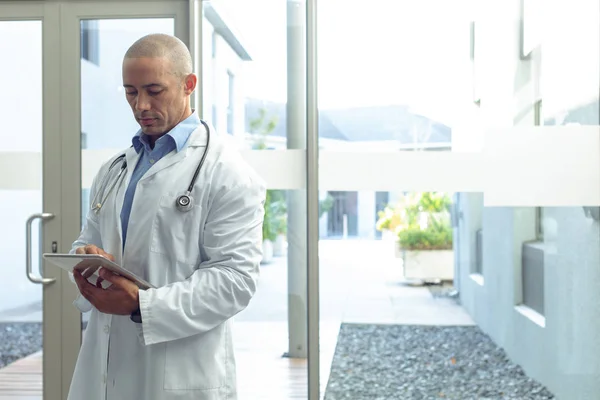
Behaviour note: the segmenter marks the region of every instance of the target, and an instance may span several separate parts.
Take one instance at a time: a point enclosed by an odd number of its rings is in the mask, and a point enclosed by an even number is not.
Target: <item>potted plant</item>
[[[266,199],[264,209],[264,216],[262,230],[263,239],[262,246],[263,254],[262,263],[271,263],[274,253],[273,244],[277,237],[276,228],[275,208],[271,199],[272,193],[271,189],[266,191]]]
[[[285,191],[277,190],[269,190],[269,204],[271,216],[271,227],[274,233],[275,237],[273,241],[273,256],[278,257],[283,256],[285,252],[285,248],[287,240],[287,201],[285,195]]]
[[[450,215],[450,198],[447,194],[438,192],[428,192],[424,193],[416,193],[405,197],[401,214],[403,218],[396,228],[397,234],[397,246],[402,260],[404,277],[411,280],[430,281],[438,281],[453,280],[454,266],[452,229]]]
[[[388,205],[384,210],[378,212],[378,216],[379,218],[376,224],[376,229],[382,232],[382,240],[391,240],[396,241],[397,229],[400,224],[402,220],[402,210],[398,207],[392,207]]]
[[[265,204],[265,213],[263,223],[263,263],[267,263],[271,262],[273,257],[283,255],[286,241],[287,229],[287,201],[285,197],[285,192],[280,190],[267,190]],[[267,120],[267,110],[260,107],[258,116],[249,121],[250,129],[254,142],[251,147],[255,150],[264,150],[268,149],[267,138],[275,129],[278,121],[277,116],[273,116]]]
[[[415,195],[408,194],[403,196],[397,204],[393,205],[388,205],[381,211],[377,213],[379,218],[376,224],[376,229],[382,232],[382,240],[390,242],[390,248],[393,248],[394,254],[396,258],[401,258],[401,253],[398,244],[398,234],[401,228],[409,226],[417,221],[418,213],[418,208],[415,201]]]

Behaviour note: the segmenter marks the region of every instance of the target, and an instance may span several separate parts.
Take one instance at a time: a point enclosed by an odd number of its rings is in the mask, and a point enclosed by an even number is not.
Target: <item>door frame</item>
[[[80,19],[145,18],[170,17],[175,18],[175,34],[194,49],[201,47],[201,41],[190,43],[190,13],[195,10],[188,0],[145,2],[142,13],[139,4],[139,0],[118,1],[28,1],[0,0],[0,21],[42,21],[42,149],[41,166],[42,212],[54,214],[53,218],[42,222],[41,229],[42,235],[41,252],[52,252],[52,243],[56,242],[56,252],[67,253],[81,231],[81,166],[80,26]],[[65,271],[54,267],[48,268],[46,262],[42,262],[43,277],[55,279],[52,283],[43,285],[43,398],[47,400],[61,400],[67,398],[81,343],[81,313],[72,305],[78,293],[76,286]],[[202,36],[195,34],[196,41]]]
[[[50,2],[17,2],[0,0],[0,21],[42,21],[42,134],[41,175],[42,211],[53,214],[53,218],[42,222],[41,229],[42,235],[41,252],[52,252],[52,242],[57,242],[59,251],[64,250],[62,215],[63,207],[62,196],[61,157],[62,153],[59,116],[60,104],[54,100],[60,95],[61,86],[59,81],[60,57],[56,49],[59,44],[59,4]],[[72,348],[80,343],[69,343],[73,336],[69,334],[68,323],[75,313],[70,311],[64,302],[64,290],[69,277],[56,268],[47,268],[46,263],[42,261],[42,270],[44,278],[54,278],[54,282],[43,285],[43,318],[42,322],[43,342],[43,395],[45,399],[62,399],[66,382],[64,376],[71,363]]]

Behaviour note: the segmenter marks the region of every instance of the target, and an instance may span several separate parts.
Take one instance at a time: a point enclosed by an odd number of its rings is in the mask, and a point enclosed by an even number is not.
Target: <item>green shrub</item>
[[[412,226],[402,230],[398,233],[399,245],[401,249],[408,250],[445,250],[452,249],[452,229],[450,225],[444,223],[435,227],[431,225],[424,229],[417,225]]]

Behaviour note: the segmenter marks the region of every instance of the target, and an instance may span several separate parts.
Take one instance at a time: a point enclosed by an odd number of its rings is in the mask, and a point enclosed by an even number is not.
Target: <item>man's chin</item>
[[[162,128],[154,125],[148,126],[143,126],[142,124],[141,128],[142,132],[150,136],[158,135],[162,134]]]

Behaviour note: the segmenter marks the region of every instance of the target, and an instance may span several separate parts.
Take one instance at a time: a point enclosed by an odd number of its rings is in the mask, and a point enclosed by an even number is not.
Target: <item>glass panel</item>
[[[10,368],[19,369],[18,364],[11,364],[31,354],[33,364],[40,373],[33,375],[26,388],[0,385],[0,398],[5,394],[19,394],[42,395],[41,369],[42,361],[42,285],[31,283],[26,276],[25,258],[26,220],[33,214],[42,212],[42,184],[41,180],[42,148],[42,21],[0,21],[0,53],[3,60],[0,64],[0,118],[2,125],[0,132],[0,160],[15,160],[12,167],[0,162],[0,215],[1,226],[0,245],[2,279],[0,281],[0,374],[10,371],[2,368],[10,364]],[[32,241],[32,258],[34,274],[40,275],[41,234],[37,221],[33,224]]]
[[[336,184],[335,190],[321,190],[320,242],[320,319],[322,394],[327,399],[351,397],[355,399],[390,398],[444,397],[442,377],[427,373],[427,362],[435,369],[432,352],[445,355],[451,333],[430,331],[428,327],[472,325],[471,317],[451,298],[456,292],[453,282],[455,263],[451,212],[455,193],[435,192],[416,192],[400,184],[407,171],[393,171],[383,160],[393,160],[388,153],[396,153],[399,158],[410,152],[449,152],[455,145],[454,132],[464,118],[476,112],[473,96],[469,45],[471,34],[468,15],[455,11],[456,3],[379,0],[369,3],[368,7],[348,6],[347,1],[318,2],[318,82],[319,106],[320,182]],[[354,151],[356,163],[378,175],[347,180],[347,172],[338,166],[324,163],[329,152]],[[335,183],[339,180],[350,182],[356,187],[346,189]],[[368,153],[386,153],[384,158]],[[426,170],[435,174],[436,167]],[[415,168],[414,175],[424,172]]]
[[[543,22],[527,26],[527,35],[543,39],[530,45],[528,58],[520,56],[520,7],[502,2],[475,17],[474,2],[376,0],[366,7],[335,0],[318,3],[320,151],[321,170],[320,275],[321,348],[332,350],[322,355],[321,369],[327,371],[324,399],[423,398],[526,398],[530,399],[590,397],[599,390],[600,364],[588,349],[598,347],[598,292],[600,253],[599,208],[577,205],[556,207],[484,206],[489,183],[507,188],[504,199],[526,197],[510,186],[556,187],[557,174],[553,172],[533,180],[524,167],[519,182],[485,181],[485,193],[452,188],[462,177],[450,175],[442,168],[448,158],[478,165],[466,152],[496,151],[495,145],[515,151],[514,165],[498,165],[498,171],[508,173],[521,156],[535,166],[545,162],[543,149],[560,141],[540,136],[533,142],[529,132],[563,133],[564,157],[556,159],[560,166],[584,165],[583,159],[598,154],[598,146],[575,146],[598,132],[570,129],[565,125],[600,125],[598,100],[600,73],[600,6],[597,1],[544,3]],[[372,176],[349,176],[329,159],[341,160],[340,151],[353,150],[358,171],[370,171]],[[486,128],[502,128],[515,142],[483,141]],[[414,188],[441,176],[446,193],[420,191]],[[568,33],[529,30],[566,23]],[[476,52],[469,54],[471,23],[476,18]],[[464,171],[473,182],[487,176],[474,169]],[[471,56],[477,60],[477,75],[472,76]],[[445,150],[435,156],[423,150]],[[557,125],[556,130],[533,125]],[[334,140],[330,124],[340,138]]]
[[[122,79],[122,62],[127,49],[138,39],[150,33],[174,34],[174,18],[156,18],[152,19],[81,20],[81,108],[82,184],[82,227],[89,210],[89,187],[102,162],[131,145],[132,138],[140,128],[126,100]],[[89,318],[89,312],[83,315],[83,330]]]
[[[304,74],[306,61],[305,26],[306,14],[304,1],[263,0],[252,2],[234,0],[204,1],[203,38],[204,55],[203,74],[204,116],[212,116],[212,122],[219,134],[232,134],[243,151],[264,150],[306,149],[306,87]],[[237,363],[238,392],[240,399],[283,399],[307,397],[306,264],[306,193],[305,189],[285,190],[269,186],[263,230],[264,240],[264,258],[257,292],[247,309],[237,315],[234,335]],[[282,174],[295,172],[279,165],[270,165],[269,168],[282,170]]]

